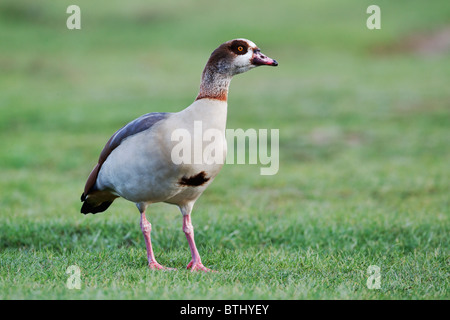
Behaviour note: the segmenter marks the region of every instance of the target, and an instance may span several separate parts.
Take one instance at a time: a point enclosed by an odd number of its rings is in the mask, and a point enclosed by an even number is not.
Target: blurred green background
[[[1,0],[0,11],[0,298],[41,298],[248,299],[392,299],[449,299],[450,83],[450,7],[447,1],[234,1],[46,1]],[[188,106],[197,94],[202,70],[211,52],[224,41],[239,37],[249,38],[280,65],[276,68],[259,68],[232,80],[229,97],[228,128],[280,128],[280,170],[276,176],[259,176],[259,165],[227,165],[196,205],[193,215],[197,243],[205,265],[221,272],[212,275],[194,274],[181,270],[174,273],[154,273],[146,269],[145,245],[139,227],[139,213],[131,203],[119,199],[106,213],[86,216],[79,214],[80,196],[86,179],[107,139],[120,127],[143,114],[156,111],[175,112]],[[160,263],[183,270],[190,258],[177,207],[157,204],[149,209],[155,253]],[[75,264],[82,269],[82,290],[66,289],[66,267]],[[66,29],[67,7],[73,3],[81,7],[81,30]],[[368,265],[379,265],[382,273],[381,290],[369,290],[366,285]],[[381,30],[368,30],[366,8],[373,3],[381,7]]]

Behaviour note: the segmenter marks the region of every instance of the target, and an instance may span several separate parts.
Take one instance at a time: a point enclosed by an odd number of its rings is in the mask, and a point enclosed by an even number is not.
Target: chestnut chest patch
[[[207,178],[206,175],[205,171],[202,171],[196,175],[189,177],[187,177],[185,176],[180,179],[179,184],[183,186],[200,186],[210,180],[210,178]]]

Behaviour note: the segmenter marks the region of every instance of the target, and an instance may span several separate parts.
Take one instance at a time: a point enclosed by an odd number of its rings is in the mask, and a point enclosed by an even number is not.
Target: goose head
[[[218,73],[228,76],[233,76],[245,72],[258,66],[266,65],[271,66],[277,66],[278,64],[276,60],[270,58],[263,54],[259,48],[251,40],[240,38],[242,39],[234,39],[226,42],[221,45],[215,50],[213,52],[208,60],[207,67]]]

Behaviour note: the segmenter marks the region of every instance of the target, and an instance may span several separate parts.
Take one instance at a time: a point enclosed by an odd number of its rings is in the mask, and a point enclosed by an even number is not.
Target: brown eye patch
[[[246,54],[248,51],[248,44],[244,41],[237,40],[233,42],[232,43],[230,47],[231,51],[233,51],[235,54],[240,55]]]

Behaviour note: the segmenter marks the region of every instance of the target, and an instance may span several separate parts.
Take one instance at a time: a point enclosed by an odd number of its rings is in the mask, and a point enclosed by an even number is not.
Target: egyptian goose
[[[227,114],[227,100],[229,84],[233,76],[247,71],[255,67],[263,65],[278,66],[276,61],[262,54],[260,50],[253,42],[246,39],[236,39],[225,42],[213,51],[203,71],[199,93],[194,102],[184,110],[176,113],[148,113],[138,118],[121,128],[109,139],[101,153],[97,164],[88,177],[81,199],[82,203],[81,214],[104,212],[116,198],[122,197],[135,203],[141,214],[140,225],[145,239],[149,269],[168,269],[157,262],[153,253],[150,234],[151,226],[145,215],[146,209],[151,203],[162,202],[178,205],[183,217],[183,229],[189,245],[192,258],[186,269],[212,271],[203,265],[194,241],[194,230],[191,221],[191,213],[194,203],[213,180],[222,168],[226,153],[225,133]],[[222,141],[216,141],[223,149],[223,161],[186,161],[178,164],[173,161],[172,151],[177,142],[173,140],[173,132],[178,129],[183,129],[190,133],[194,133],[194,122],[201,121],[203,130],[211,129],[220,130]],[[199,146],[205,148],[205,143]]]

